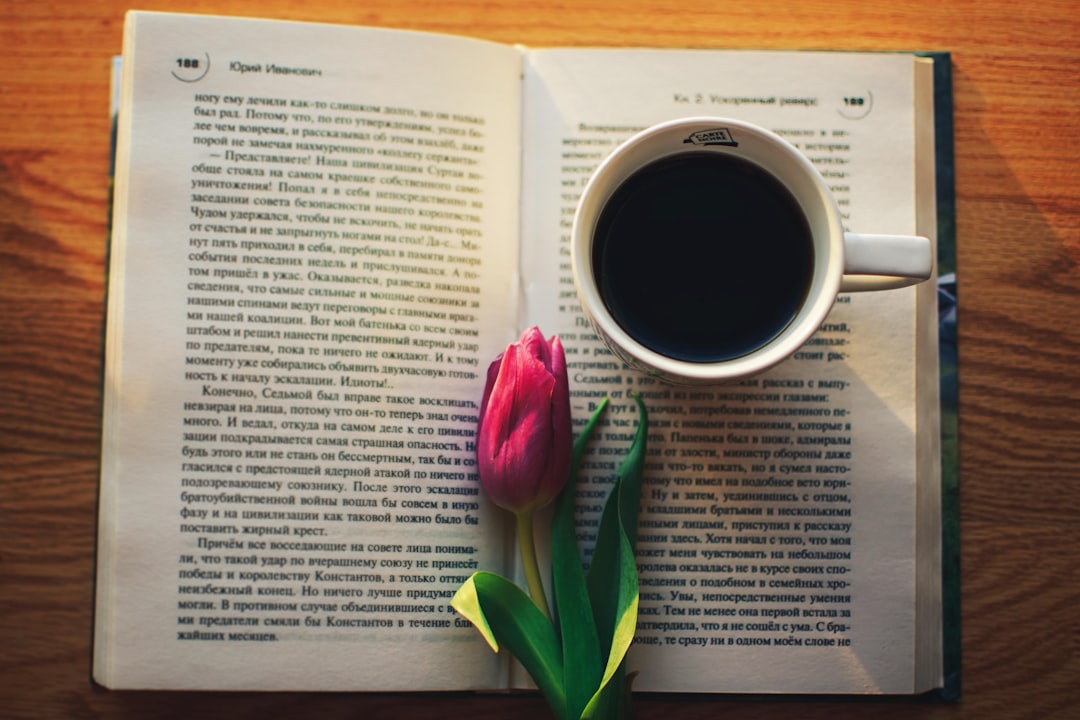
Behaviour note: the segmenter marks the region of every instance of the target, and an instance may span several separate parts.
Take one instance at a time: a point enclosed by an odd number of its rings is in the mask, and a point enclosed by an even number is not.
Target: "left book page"
[[[505,557],[502,521],[480,501],[471,445],[487,362],[516,337],[521,53],[511,47],[429,34],[264,21],[133,13],[127,19],[120,100],[107,325],[94,677],[106,687],[298,690],[404,690],[492,688],[506,672],[473,629],[455,618],[448,599],[474,568],[499,568]]]

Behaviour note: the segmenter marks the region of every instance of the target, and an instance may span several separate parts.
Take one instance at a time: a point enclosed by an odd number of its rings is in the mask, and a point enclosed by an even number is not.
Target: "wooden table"
[[[765,701],[688,697],[642,697],[637,704],[641,718],[934,717],[1080,717],[1080,577],[1076,568],[1080,541],[1080,269],[1080,8],[1074,0],[1017,3],[1000,0],[818,0],[729,3],[670,0],[503,1],[335,0],[307,3],[278,0],[171,3],[146,0],[144,9],[225,13],[433,30],[535,45],[950,50],[954,64],[961,388],[961,465],[963,572],[963,699],[957,704]],[[89,682],[109,182],[108,61],[120,48],[124,3],[114,0],[55,3],[4,0],[0,5],[0,47],[7,58],[0,74],[0,601],[0,717],[322,717],[546,717],[537,698],[457,695],[372,695],[108,693]]]

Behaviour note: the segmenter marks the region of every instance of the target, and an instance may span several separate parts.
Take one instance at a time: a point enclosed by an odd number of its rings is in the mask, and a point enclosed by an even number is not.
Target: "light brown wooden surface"
[[[940,50],[953,52],[954,76],[961,380],[961,491],[963,620],[962,701],[951,705],[857,701],[800,703],[691,697],[639,697],[640,718],[858,718],[1013,718],[1080,717],[1080,580],[1076,566],[1080,541],[1080,129],[1080,6],[1073,0],[1018,3],[1001,0],[816,0],[728,3],[691,0],[446,0],[322,0],[312,3],[278,0],[194,0],[188,3],[144,2],[141,8],[342,22],[441,31],[538,46],[565,45]],[[534,697],[447,695],[384,695],[108,693],[89,682],[109,161],[108,74],[110,57],[119,51],[125,3],[114,0],[0,2],[0,299],[0,718],[187,717],[334,718],[547,717],[543,704]]]

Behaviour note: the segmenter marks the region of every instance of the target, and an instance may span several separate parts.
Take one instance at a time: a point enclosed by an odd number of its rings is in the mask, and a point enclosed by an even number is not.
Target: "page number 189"
[[[852,95],[845,95],[842,97],[843,105],[838,108],[839,115],[849,119],[856,120],[862,119],[869,115],[873,107],[873,95],[871,91],[867,90],[864,94]]]

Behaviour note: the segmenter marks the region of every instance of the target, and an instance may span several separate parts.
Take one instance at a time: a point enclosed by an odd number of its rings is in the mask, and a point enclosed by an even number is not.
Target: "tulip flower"
[[[484,491],[493,502],[515,514],[544,507],[557,496],[567,481],[571,455],[572,435],[568,383],[565,356],[558,336],[545,340],[539,329],[534,326],[523,333],[519,341],[511,345],[490,365],[480,411],[477,435],[479,472]]]
[[[492,502],[514,514],[528,593],[515,582],[499,574],[477,569],[459,588],[449,604],[475,627],[494,652],[509,651],[527,670],[559,720],[623,718],[629,691],[625,660],[637,626],[639,591],[634,549],[647,440],[648,417],[642,399],[634,393],[639,422],[626,458],[619,466],[598,526],[588,571],[582,566],[575,521],[578,469],[609,401],[605,397],[573,441],[566,360],[559,338],[548,339],[535,326],[526,331],[489,366],[477,427],[477,466],[484,493]],[[559,620],[554,623],[537,564],[533,526],[534,512],[554,501],[549,535],[553,605]]]
[[[568,382],[564,350],[557,335],[547,341],[537,327],[524,331],[518,342],[512,344],[490,365],[480,411],[477,432],[478,471],[485,494],[497,505],[515,514],[527,580],[533,601],[549,615],[536,560],[532,523],[533,513],[556,498],[567,482],[573,445]]]
[[[639,592],[635,546],[649,419],[642,399],[633,393],[638,409],[638,426],[627,455],[618,468],[596,532],[589,569],[583,568],[575,521],[578,469],[608,405],[607,397],[599,403],[570,448],[570,470],[564,471],[565,426],[569,424],[564,354],[557,338],[548,341],[533,327],[491,366],[479,420],[480,480],[494,501],[516,514],[528,591],[500,574],[477,569],[454,594],[450,605],[476,628],[494,652],[509,651],[527,671],[559,720],[612,720],[625,717],[630,697],[626,659],[637,627]],[[553,622],[539,579],[532,536],[532,514],[556,493],[549,534],[551,565],[552,605],[559,622]]]

